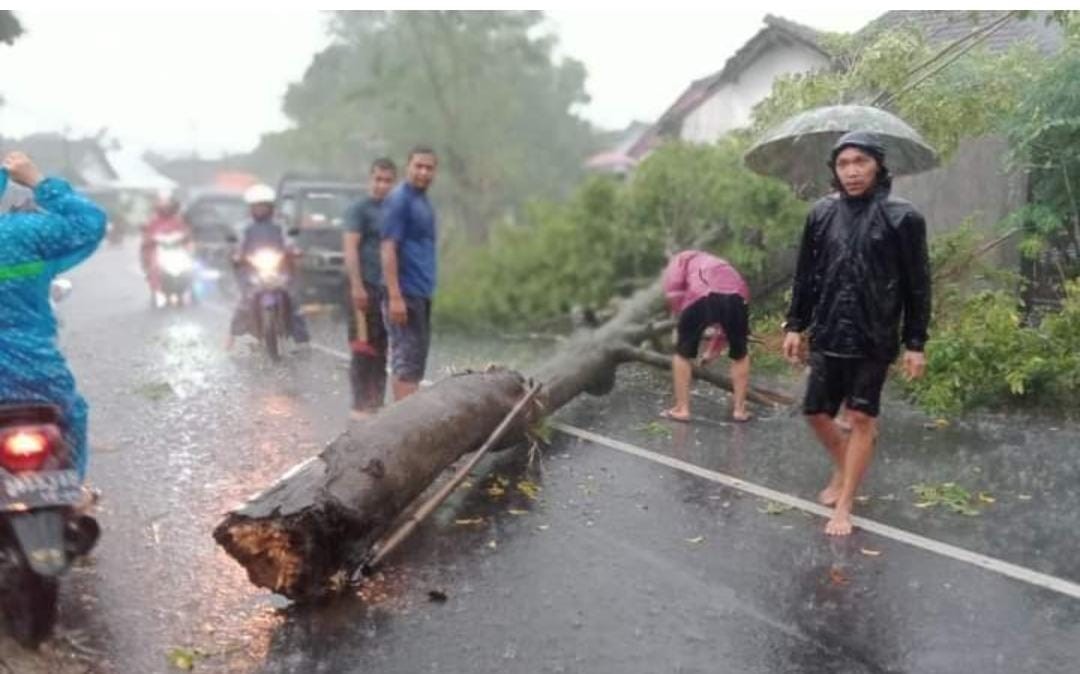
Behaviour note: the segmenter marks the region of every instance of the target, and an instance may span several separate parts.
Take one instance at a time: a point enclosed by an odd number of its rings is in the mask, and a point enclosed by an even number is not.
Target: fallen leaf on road
[[[881,555],[883,553],[879,550],[875,550],[866,548],[861,548],[860,551],[863,555],[872,557],[876,557]]]
[[[170,650],[166,656],[170,664],[179,669],[186,671],[191,671],[194,667],[197,661],[206,655],[197,649],[183,648],[178,647]]]
[[[989,494],[985,492],[978,492],[978,500],[982,502],[990,504],[996,502],[996,499]]]
[[[520,509],[511,508],[508,511],[509,514],[516,516],[522,516],[528,514],[529,511]]]
[[[550,525],[545,524],[543,525],[538,525],[536,528],[541,531],[545,531],[549,529]]]
[[[831,582],[836,585],[845,585],[850,582],[840,567],[832,566],[829,571],[829,577]]]
[[[143,384],[135,389],[136,393],[152,401],[157,402],[173,396],[177,393],[169,382],[161,381]]]
[[[686,539],[687,542],[693,544],[697,544],[701,543],[705,540],[705,536],[697,536],[697,537]]]
[[[492,540],[488,542],[487,547],[493,550],[497,548],[497,542],[494,540]]]
[[[476,517],[474,518],[460,518],[455,520],[455,524],[461,526],[475,525],[482,524],[486,521],[481,517]]]
[[[760,508],[756,509],[761,513],[771,515],[777,515],[785,513],[792,510],[792,506],[774,501],[768,501],[764,509]]]
[[[536,500],[541,490],[540,486],[529,480],[520,480],[516,486],[517,490],[531,500]]]
[[[1018,496],[1019,500],[1028,501],[1032,499],[1032,496],[1027,494],[1019,494]]]

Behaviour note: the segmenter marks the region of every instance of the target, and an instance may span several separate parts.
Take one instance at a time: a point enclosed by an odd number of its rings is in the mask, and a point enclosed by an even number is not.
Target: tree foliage
[[[500,224],[488,245],[475,249],[459,248],[445,266],[437,309],[442,320],[468,325],[536,325],[565,313],[571,305],[601,306],[635,284],[651,282],[666,263],[665,251],[680,250],[709,232],[713,249],[749,276],[764,274],[772,253],[792,247],[806,210],[783,183],[751,173],[740,159],[747,146],[746,138],[730,136],[714,147],[675,143],[666,145],[648,157],[630,181],[623,183],[600,177],[589,178],[565,203],[534,202],[521,222]]]
[[[554,58],[555,39],[541,31],[542,13],[519,11],[491,12],[346,12],[336,12],[332,24],[333,43],[316,56],[301,81],[289,87],[283,109],[296,128],[265,138],[262,154],[286,156],[312,167],[358,177],[374,157],[385,153],[399,159],[416,143],[431,144],[440,155],[440,183],[437,194],[474,240],[483,240],[491,222],[514,212],[529,197],[565,197],[582,176],[582,159],[593,149],[591,128],[575,112],[586,100],[584,66],[575,60]]]
[[[1069,409],[1080,401],[1080,285],[1071,282],[1061,311],[1050,315],[1038,326],[1025,325],[1014,294],[1001,291],[985,291],[967,299],[956,313],[949,316],[943,330],[937,332],[927,346],[928,376],[909,385],[916,401],[927,410],[937,413],[957,413],[979,407],[1001,408],[1049,403],[1053,409]]]
[[[1027,171],[1030,179],[1030,203],[1011,217],[1008,224],[1022,227],[1025,235],[1022,250],[1031,258],[1053,249],[1066,277],[1080,275],[1080,89],[1075,85],[1080,79],[1080,18],[1075,11],[1062,16],[1066,37],[1064,47],[1037,76],[1024,81],[1019,102],[1008,118],[1006,126],[1012,149],[1014,166]]]
[[[1039,71],[1044,61],[1030,45],[1020,43],[1005,53],[991,54],[981,47],[974,47],[966,53],[941,53],[942,47],[929,44],[920,29],[907,23],[891,30],[830,37],[825,42],[833,54],[834,69],[782,76],[774,84],[772,94],[754,108],[755,129],[760,132],[801,111],[824,105],[876,103],[896,114],[914,127],[947,159],[962,139],[995,131],[1020,100],[1022,84]]]
[[[0,41],[10,45],[19,37],[23,34],[24,30],[21,23],[13,11],[7,10],[0,10]]]

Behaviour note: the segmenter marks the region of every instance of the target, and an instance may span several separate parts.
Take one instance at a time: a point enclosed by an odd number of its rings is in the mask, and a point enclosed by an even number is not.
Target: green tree
[[[947,159],[962,139],[996,131],[1020,101],[1022,85],[1040,72],[1046,62],[1030,44],[1019,44],[1004,53],[990,54],[981,45],[978,32],[970,39],[957,45],[931,46],[919,27],[905,24],[889,31],[830,37],[825,43],[834,54],[834,69],[782,76],[775,82],[771,95],[754,108],[754,129],[760,132],[801,111],[819,106],[841,104],[873,104],[893,112],[913,126]],[[985,31],[994,28],[993,24],[976,20],[972,31]]]
[[[598,177],[589,178],[566,202],[537,201],[529,205],[520,223],[504,223],[496,228],[489,244],[478,248],[456,248],[444,268],[437,310],[441,319],[468,325],[535,325],[565,314],[571,305],[602,306],[613,297],[654,279],[666,262],[665,252],[683,249],[708,232],[712,250],[728,259],[751,279],[765,274],[770,259],[794,246],[806,208],[782,182],[756,175],[744,167],[741,157],[747,146],[746,137],[730,136],[714,147],[675,143],[666,145],[649,156],[629,182],[621,183]]]
[[[1030,181],[1030,204],[1013,215],[1009,224],[1021,226],[1025,235],[1021,250],[1033,257],[1051,248],[1055,250],[1061,272],[1067,279],[1080,274],[1080,91],[1076,85],[1080,78],[1080,13],[1070,12],[1059,17],[1065,27],[1066,39],[1064,47],[1040,74],[1024,82],[1019,102],[1010,115],[1006,126],[1012,148],[1014,166],[1027,170]]]
[[[379,153],[400,157],[417,142],[430,143],[440,155],[442,177],[437,193],[472,241],[484,241],[492,222],[516,213],[528,197],[564,198],[582,177],[581,161],[593,148],[591,127],[575,113],[586,100],[584,66],[573,59],[554,60],[554,39],[538,30],[544,16],[538,12],[435,12],[337,12],[332,23],[333,44],[317,55],[301,81],[289,87],[283,109],[296,128],[264,139],[262,153],[293,156],[302,163],[351,175],[363,174],[367,163]]]

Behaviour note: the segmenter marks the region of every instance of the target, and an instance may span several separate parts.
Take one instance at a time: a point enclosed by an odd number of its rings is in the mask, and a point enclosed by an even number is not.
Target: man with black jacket
[[[808,215],[800,250],[783,348],[788,360],[797,360],[801,332],[809,331],[811,375],[802,409],[811,427],[836,464],[830,482],[818,497],[821,503],[835,507],[825,533],[841,536],[850,534],[852,502],[873,454],[881,392],[890,364],[897,358],[901,341],[904,345],[903,366],[907,378],[921,377],[925,370],[924,348],[930,314],[930,279],[925,220],[909,202],[890,196],[891,177],[886,166],[884,145],[870,132],[850,132],[834,145],[829,163],[837,192],[818,201]],[[851,433],[846,437],[832,420],[842,403],[848,408]]]

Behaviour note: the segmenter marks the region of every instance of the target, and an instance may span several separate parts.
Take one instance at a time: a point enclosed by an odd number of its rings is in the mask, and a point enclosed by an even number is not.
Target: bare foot
[[[675,421],[688,422],[690,421],[690,415],[689,410],[682,409],[675,407],[661,412],[661,417]]]
[[[818,498],[819,503],[826,506],[831,506],[835,505],[839,498],[841,492],[842,480],[842,474],[838,471],[834,471],[832,478],[826,488],[819,493]]]
[[[850,512],[846,509],[837,506],[832,516],[828,522],[825,529],[826,534],[832,536],[846,536],[851,534],[853,527],[850,517]]]
[[[352,420],[359,421],[366,419],[373,416],[373,412],[366,410],[361,410],[355,409],[350,411],[350,417]]]
[[[737,422],[745,422],[749,421],[754,417],[751,413],[745,410],[732,412],[732,419]]]

